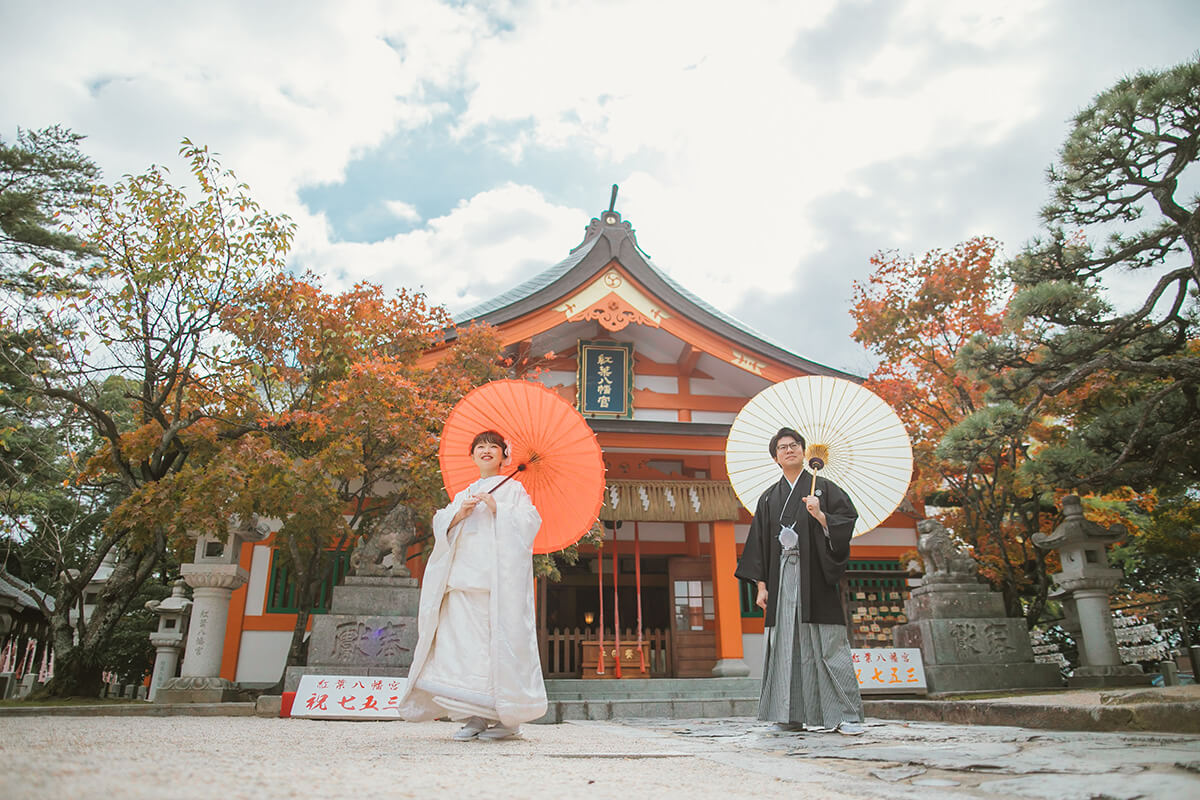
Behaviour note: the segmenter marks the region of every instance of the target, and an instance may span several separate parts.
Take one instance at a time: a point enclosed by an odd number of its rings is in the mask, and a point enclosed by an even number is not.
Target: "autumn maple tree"
[[[919,258],[890,253],[877,254],[872,260],[874,270],[865,283],[855,283],[852,314],[858,324],[853,336],[877,356],[879,363],[866,384],[898,412],[912,440],[916,473],[911,493],[918,499],[943,508],[942,519],[963,542],[970,544],[985,576],[1002,591],[1008,615],[1036,620],[1044,605],[1048,586],[1044,557],[1029,539],[1053,520],[1052,507],[1047,507],[1047,488],[1028,483],[1018,470],[1040,432],[1034,424],[997,431],[984,447],[964,435],[961,426],[968,418],[988,427],[988,382],[961,369],[958,357],[975,336],[999,336],[1005,329],[1005,313],[1011,290],[997,264],[998,242],[988,237],[975,237],[948,250],[933,250]],[[1022,595],[1030,596],[1027,608]]]
[[[6,349],[6,384],[20,383],[43,410],[41,423],[62,431],[77,430],[63,462],[65,484],[78,486],[96,524],[65,537],[62,526],[27,531],[43,543],[42,555],[51,562],[53,608],[46,608],[56,655],[55,676],[45,690],[52,695],[94,695],[99,685],[99,651],[143,584],[164,561],[178,531],[225,529],[224,509],[201,503],[184,471],[195,472],[219,453],[232,433],[224,423],[226,387],[238,377],[227,356],[228,337],[219,330],[225,309],[266,275],[281,269],[293,235],[289,220],[265,212],[208,150],[185,141],[181,151],[194,185],[188,191],[171,183],[164,168],[155,167],[109,186],[99,185],[67,215],[67,233],[80,241],[88,256],[71,263],[26,302],[23,316],[4,319],[10,337],[37,327],[54,331],[54,337],[22,352]],[[71,620],[86,585],[108,555],[117,556],[115,569],[99,593],[92,615]]]
[[[359,541],[378,532],[381,523],[396,506],[408,506],[415,521],[426,521],[445,500],[437,458],[439,430],[453,405],[470,388],[502,375],[499,340],[489,327],[459,330],[445,357],[432,368],[417,364],[424,352],[442,341],[452,322],[443,308],[430,305],[423,294],[402,290],[388,296],[379,286],[364,283],[342,292],[323,291],[314,276],[280,274],[258,286],[241,304],[226,311],[225,328],[237,341],[236,363],[242,367],[245,383],[241,394],[256,423],[239,458],[230,460],[228,468],[247,477],[255,511],[281,522],[275,535],[276,559],[287,566],[298,612],[286,665],[304,664],[304,633],[322,585],[336,578],[335,561]]]

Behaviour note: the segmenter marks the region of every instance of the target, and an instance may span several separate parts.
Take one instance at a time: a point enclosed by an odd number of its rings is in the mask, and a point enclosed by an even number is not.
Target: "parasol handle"
[[[493,493],[502,486],[514,477],[520,472],[526,470],[527,466],[524,462],[517,466],[515,471],[506,477],[491,490],[489,490],[489,494]]]
[[[491,490],[489,490],[489,494],[493,493],[507,482],[517,475],[518,473],[526,470],[529,464],[533,463],[539,460],[540,456],[536,452],[529,455],[528,461],[518,464],[514,472],[507,476]]]
[[[824,460],[819,457],[811,457],[808,464],[812,472],[812,485],[810,491],[810,495],[815,493],[815,485],[817,476],[817,472],[825,466]]]

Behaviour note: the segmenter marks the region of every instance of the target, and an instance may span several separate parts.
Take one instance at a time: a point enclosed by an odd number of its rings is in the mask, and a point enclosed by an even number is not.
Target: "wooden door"
[[[668,567],[672,612],[672,668],[675,677],[712,677],[712,670],[716,663],[715,612],[710,557],[681,557],[670,559]]]

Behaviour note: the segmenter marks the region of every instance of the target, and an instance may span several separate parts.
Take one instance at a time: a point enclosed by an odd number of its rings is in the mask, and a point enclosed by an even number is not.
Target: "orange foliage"
[[[944,465],[933,454],[945,431],[981,407],[987,387],[982,380],[973,380],[957,369],[956,357],[975,334],[996,335],[1003,330],[1005,305],[1011,293],[998,279],[993,263],[999,244],[989,237],[976,237],[948,251],[934,250],[919,259],[881,252],[871,259],[874,271],[865,284],[854,282],[852,315],[858,323],[853,337],[877,355],[880,363],[866,383],[898,412],[910,436],[918,469],[913,491],[919,497],[942,486]]]
[[[498,336],[483,327],[459,332],[446,359],[430,370],[416,366],[423,352],[442,340],[452,320],[443,308],[429,305],[424,294],[403,290],[387,296],[380,287],[362,283],[343,293],[324,292],[311,276],[277,275],[248,301],[225,315],[225,328],[238,339],[247,399],[257,406],[258,427],[270,432],[272,443],[292,459],[280,480],[296,483],[296,491],[310,493],[321,482],[336,506],[349,514],[348,529],[338,524],[336,534],[368,531],[377,511],[405,501],[422,516],[443,500],[435,452],[441,425],[452,406],[471,387],[500,375]],[[282,497],[270,514],[286,520],[295,516]]]
[[[939,519],[962,540],[971,545],[983,576],[1003,590],[1010,615],[1022,612],[1018,597],[1037,585],[1028,614],[1035,618],[1045,600],[1046,574],[1058,568],[1057,556],[1040,552],[1031,543],[1032,534],[1051,531],[1058,521],[1049,504],[1059,504],[1063,491],[1030,485],[1020,467],[1040,444],[1062,439],[1070,422],[1069,410],[1086,394],[1102,390],[1114,376],[1098,374],[1096,380],[1056,399],[1041,418],[1004,436],[980,439],[987,444],[945,456],[938,449],[955,426],[988,407],[989,375],[973,374],[961,365],[958,357],[972,340],[1012,335],[1005,313],[1012,291],[994,262],[999,244],[989,237],[976,237],[947,251],[934,250],[919,258],[880,253],[871,260],[875,270],[865,283],[854,284],[855,337],[880,358],[866,384],[897,410],[913,442],[916,478],[911,489],[917,500],[939,496]],[[1154,500],[1127,492],[1096,498],[1089,516],[1106,525],[1114,521],[1133,527],[1123,512],[1133,500],[1145,508]]]

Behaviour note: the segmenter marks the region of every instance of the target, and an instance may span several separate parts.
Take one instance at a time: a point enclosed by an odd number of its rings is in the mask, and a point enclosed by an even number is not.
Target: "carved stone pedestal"
[[[896,647],[921,649],[929,692],[940,693],[1002,689],[1058,687],[1062,681],[1057,665],[1036,663],[1024,619],[1006,618],[1001,597],[982,584],[935,583],[914,589],[905,607],[910,622],[893,628]]]
[[[171,677],[164,679],[155,695],[155,703],[198,703],[231,702],[245,699],[234,683],[219,676],[229,603],[233,591],[246,582],[249,573],[235,564],[183,564],[180,569],[184,579],[193,589],[193,606],[191,614],[185,655],[180,677]]]
[[[330,613],[313,616],[306,667],[289,667],[285,674],[284,691],[295,691],[301,676],[307,674],[407,677],[417,640],[418,582],[412,577],[348,576],[343,584],[333,588]]]
[[[155,702],[164,704],[185,703],[213,703],[246,701],[247,695],[229,680],[216,676],[191,676],[167,679],[155,695]]]
[[[1057,665],[1036,663],[1024,619],[1006,617],[1001,596],[976,580],[974,558],[956,549],[942,524],[925,519],[918,526],[922,534],[918,547],[926,561],[927,573],[922,586],[913,590],[904,606],[909,622],[893,628],[895,646],[921,649],[929,693],[1059,687],[1063,683]]]

